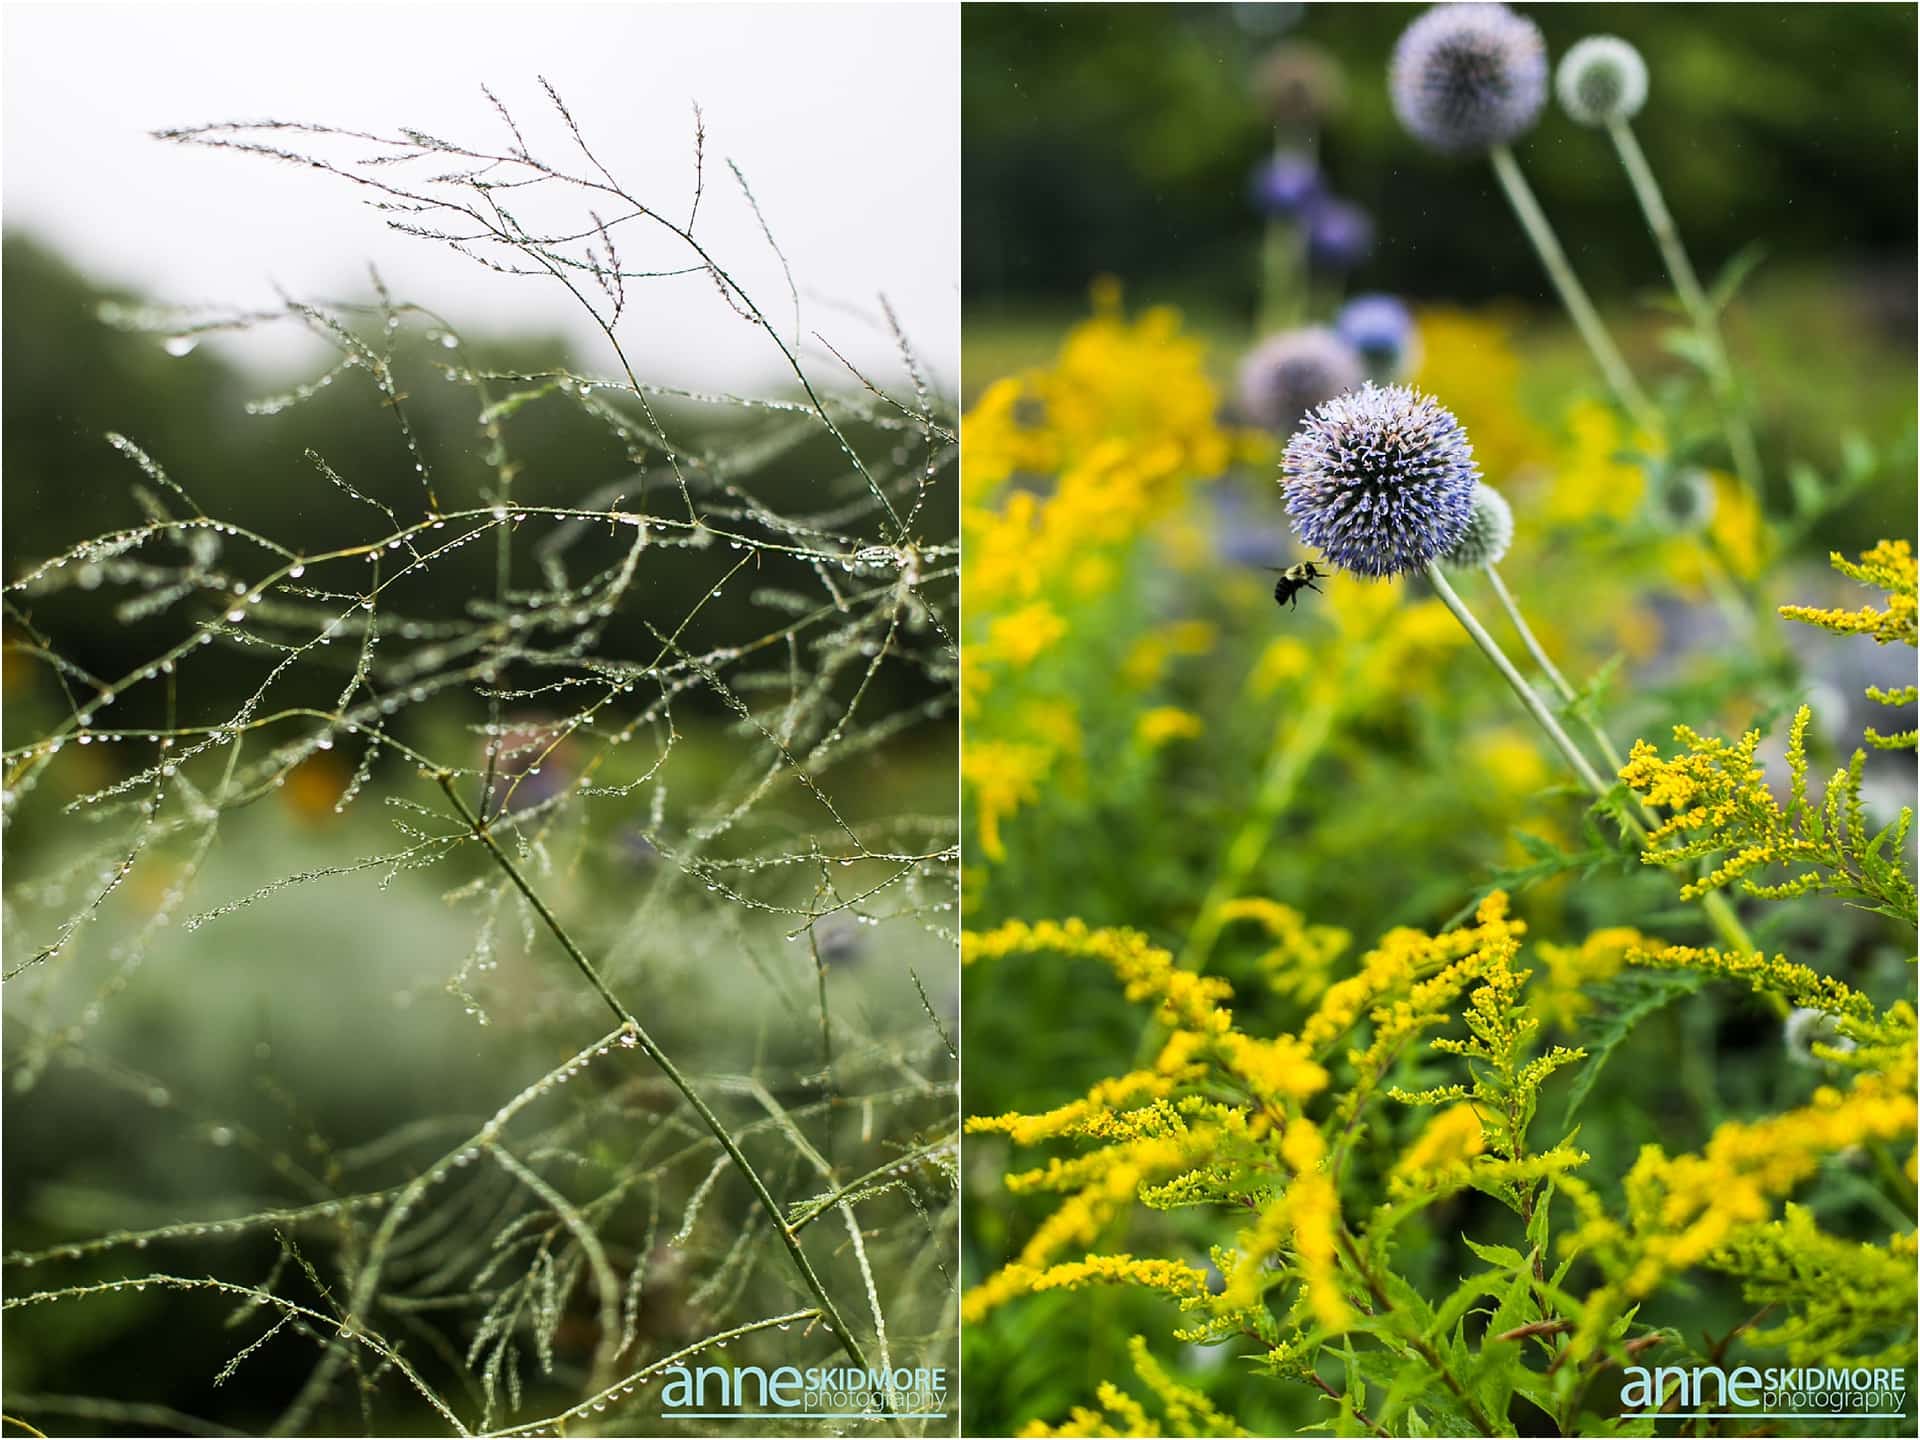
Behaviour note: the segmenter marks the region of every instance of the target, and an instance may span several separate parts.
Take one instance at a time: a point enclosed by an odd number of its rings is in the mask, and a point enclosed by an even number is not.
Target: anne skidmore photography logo
[[[944,1419],[948,1409],[948,1374],[944,1367],[923,1368],[863,1369],[856,1367],[674,1367],[666,1372],[667,1382],[662,1395],[663,1414],[674,1418],[711,1420],[798,1419],[840,1420],[897,1417]]]
[[[1743,1419],[1902,1418],[1908,1415],[1908,1377],[1905,1369],[1881,1367],[1657,1367],[1629,1366],[1622,1392],[1622,1418],[1739,1418]]]

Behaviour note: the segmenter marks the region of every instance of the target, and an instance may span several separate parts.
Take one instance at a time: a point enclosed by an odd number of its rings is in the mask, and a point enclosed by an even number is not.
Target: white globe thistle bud
[[[1556,72],[1556,91],[1565,112],[1578,124],[1597,127],[1630,120],[1644,105],[1648,92],[1648,69],[1639,51],[1627,41],[1613,36],[1590,36],[1575,43],[1565,54]]]
[[[1856,1042],[1840,1033],[1834,1017],[1822,1011],[1805,1007],[1797,1007],[1791,1011],[1784,1024],[1783,1039],[1789,1058],[1796,1063],[1817,1068],[1827,1063],[1824,1058],[1815,1053],[1814,1046],[1818,1045],[1840,1053],[1852,1052],[1856,1047]]]
[[[1669,534],[1684,535],[1704,531],[1711,523],[1716,507],[1717,495],[1711,477],[1698,468],[1657,464],[1650,469],[1647,479],[1646,506],[1648,517],[1655,528]]]
[[[1508,553],[1514,533],[1515,524],[1511,506],[1501,494],[1482,482],[1477,482],[1473,488],[1467,525],[1456,542],[1439,558],[1442,566],[1458,572],[1470,572],[1498,563]]]

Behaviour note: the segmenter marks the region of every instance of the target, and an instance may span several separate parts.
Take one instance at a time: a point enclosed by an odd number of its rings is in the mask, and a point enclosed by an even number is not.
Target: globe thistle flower
[[[1285,219],[1300,214],[1317,201],[1322,194],[1322,178],[1318,167],[1310,157],[1293,152],[1275,154],[1254,170],[1250,188],[1254,206],[1264,214]]]
[[[1556,91],[1563,109],[1578,124],[1597,127],[1630,120],[1643,106],[1648,94],[1648,67],[1638,50],[1627,41],[1613,36],[1591,36],[1578,41],[1566,52],[1555,74]]]
[[[1310,263],[1326,269],[1349,270],[1364,262],[1373,250],[1375,225],[1365,209],[1349,201],[1330,196],[1321,198],[1307,211],[1308,249]]]
[[[1246,355],[1240,370],[1239,389],[1242,411],[1257,425],[1283,435],[1290,434],[1308,411],[1363,383],[1365,375],[1361,359],[1350,345],[1324,326],[1291,330],[1268,338]]]
[[[1858,1047],[1855,1041],[1840,1034],[1836,1019],[1826,1012],[1806,1007],[1795,1007],[1788,1016],[1783,1027],[1783,1040],[1789,1059],[1798,1064],[1816,1069],[1827,1063],[1813,1048],[1816,1044],[1840,1052],[1850,1052]]]
[[[1332,564],[1361,576],[1384,578],[1419,570],[1451,549],[1469,525],[1478,470],[1467,435],[1455,416],[1431,397],[1404,386],[1368,385],[1330,400],[1308,415],[1287,445],[1281,472],[1286,507],[1300,540],[1320,551]]]
[[[1335,330],[1359,352],[1376,378],[1395,379],[1412,370],[1418,350],[1418,340],[1411,314],[1403,302],[1391,295],[1371,293],[1356,296],[1343,307],[1335,321]]]
[[[1462,572],[1476,571],[1497,563],[1506,556],[1514,534],[1514,516],[1510,505],[1500,493],[1481,481],[1473,487],[1469,517],[1466,526],[1452,546],[1440,558],[1440,563],[1449,569]]]
[[[1704,530],[1711,521],[1715,510],[1717,497],[1711,478],[1700,469],[1660,464],[1649,469],[1646,499],[1647,513],[1656,528],[1671,534],[1691,534]]]
[[[1545,101],[1548,77],[1546,46],[1537,25],[1499,3],[1463,3],[1434,6],[1410,24],[1396,43],[1388,74],[1393,108],[1403,127],[1420,142],[1445,154],[1469,153],[1508,143],[1532,127]]]
[[[1337,113],[1345,101],[1345,83],[1338,61],[1318,46],[1298,41],[1277,45],[1260,64],[1254,79],[1254,90],[1262,106],[1276,125],[1295,127],[1313,126]]]

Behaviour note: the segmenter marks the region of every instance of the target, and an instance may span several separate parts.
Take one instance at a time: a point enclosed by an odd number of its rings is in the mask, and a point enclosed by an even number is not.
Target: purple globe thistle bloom
[[[1361,384],[1366,376],[1360,357],[1348,343],[1325,327],[1308,327],[1271,336],[1247,354],[1240,369],[1239,390],[1242,411],[1256,424],[1282,435],[1291,433],[1308,411]]]
[[[1321,197],[1307,212],[1309,260],[1315,265],[1326,269],[1349,270],[1364,262],[1372,252],[1375,232],[1374,223],[1366,210],[1354,203],[1335,197]]]
[[[1368,385],[1332,399],[1307,416],[1288,444],[1281,469],[1286,508],[1299,537],[1340,568],[1369,578],[1386,578],[1419,570],[1454,547],[1470,523],[1478,469],[1467,435],[1455,416],[1431,397],[1407,387]]]
[[[1512,141],[1533,126],[1549,90],[1546,46],[1537,25],[1498,3],[1460,3],[1435,6],[1410,23],[1396,44],[1389,69],[1389,86],[1395,112],[1404,128],[1419,141],[1443,153],[1470,153]]]
[[[1393,378],[1408,370],[1417,342],[1413,319],[1406,305],[1396,297],[1386,294],[1370,293],[1356,296],[1343,307],[1335,321],[1335,330],[1358,351],[1377,375]]]
[[[1286,218],[1299,214],[1319,198],[1322,187],[1319,169],[1310,157],[1292,152],[1284,152],[1273,156],[1256,169],[1251,186],[1253,202],[1262,213],[1273,217]]]

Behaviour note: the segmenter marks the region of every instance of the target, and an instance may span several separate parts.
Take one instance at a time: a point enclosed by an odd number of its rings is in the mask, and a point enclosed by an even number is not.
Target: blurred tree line
[[[0,269],[0,356],[5,363],[1,564],[8,580],[89,537],[148,520],[131,492],[146,479],[105,437],[118,431],[146,451],[208,513],[310,554],[366,542],[390,529],[387,519],[331,485],[306,456],[310,449],[363,494],[391,506],[403,524],[422,518],[421,486],[399,428],[363,371],[349,371],[302,403],[271,413],[250,413],[247,403],[316,379],[341,357],[320,343],[292,373],[257,374],[231,346],[173,344],[103,322],[102,305],[145,306],[148,298],[101,288],[29,236],[9,232]],[[558,334],[464,335],[456,353],[423,336],[400,339],[397,366],[408,420],[430,465],[441,504],[451,511],[490,503],[494,478],[472,391],[442,378],[449,363],[518,374],[600,373]],[[788,515],[828,509],[865,489],[828,437],[794,436],[791,416],[655,399],[652,409],[677,446],[698,503],[735,508],[718,490],[722,471]],[[560,392],[517,408],[502,425],[515,463],[514,500],[523,504],[612,506],[677,517],[686,514],[670,465],[655,451],[639,473],[611,429]],[[64,656],[96,676],[118,679],[215,609],[202,598],[131,623],[114,612],[124,588],[71,586],[21,605],[60,633]],[[718,542],[702,550],[656,546],[649,551],[625,607],[630,624],[609,631],[609,653],[651,654],[639,615],[680,616],[740,557]],[[494,545],[469,545],[434,562],[428,583],[409,586],[398,604],[414,620],[456,620],[493,591]],[[691,646],[740,643],[767,628],[749,596],[765,584],[818,593],[808,568],[768,557],[756,577],[704,605],[684,640]],[[261,679],[260,655],[219,646],[194,665],[200,702],[230,711]],[[611,563],[627,540],[590,526],[566,556],[575,579]],[[556,527],[530,524],[515,540],[517,584],[540,585],[537,545]],[[874,684],[918,698],[932,693],[934,681],[907,666],[883,666]],[[920,522],[930,542],[951,541],[958,521],[937,495]],[[225,559],[245,575],[268,568],[265,553],[229,540]],[[772,459],[750,473],[733,468],[732,451],[766,437]],[[136,687],[115,721],[153,724],[147,687]],[[54,699],[50,676],[25,664],[9,667],[8,680],[37,684]],[[720,699],[698,688],[683,702],[697,713],[731,714]],[[852,438],[877,460],[894,440],[856,426]],[[337,647],[335,688],[353,663],[352,647]],[[495,399],[539,382],[500,382],[491,387]],[[374,335],[379,317],[367,314],[353,323]],[[23,695],[9,683],[9,717]]]
[[[1431,300],[1473,301],[1513,292],[1516,274],[1533,283],[1539,269],[1484,162],[1436,157],[1407,138],[1392,115],[1384,82],[1395,38],[1423,6],[1338,4],[1029,6],[975,3],[963,9],[963,283],[970,316],[1051,299],[1079,301],[1091,276],[1114,272],[1149,294],[1207,308],[1246,310],[1252,302],[1257,221],[1248,202],[1248,176],[1274,140],[1252,86],[1259,60],[1281,39],[1306,39],[1338,59],[1345,73],[1346,105],[1324,132],[1319,153],[1332,185],[1374,212],[1380,241],[1353,283]],[[1910,4],[1578,4],[1521,6],[1544,31],[1552,61],[1584,34],[1617,33],[1640,47],[1651,68],[1651,96],[1636,128],[1700,268],[1709,273],[1757,238],[1776,264],[1865,265],[1891,329],[1911,338],[1915,203],[1916,10]],[[1663,280],[1626,180],[1603,136],[1577,127],[1551,104],[1517,151],[1588,285],[1602,295]]]

